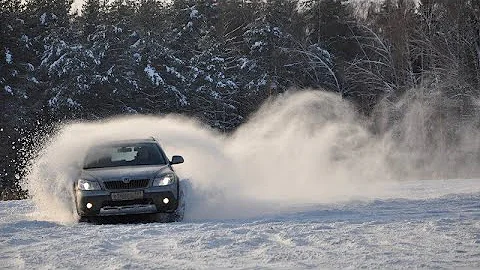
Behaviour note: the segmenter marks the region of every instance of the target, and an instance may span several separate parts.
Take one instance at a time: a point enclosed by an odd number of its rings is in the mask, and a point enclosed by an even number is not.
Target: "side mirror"
[[[170,164],[172,165],[184,163],[184,160],[182,156],[173,156],[171,161]]]

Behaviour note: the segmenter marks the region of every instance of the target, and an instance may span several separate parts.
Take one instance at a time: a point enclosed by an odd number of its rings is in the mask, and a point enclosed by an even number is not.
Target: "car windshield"
[[[155,165],[165,165],[166,163],[165,159],[161,153],[157,144],[153,143],[120,143],[116,144],[93,146],[88,152],[84,164],[84,169],[101,168],[109,167],[128,166]]]

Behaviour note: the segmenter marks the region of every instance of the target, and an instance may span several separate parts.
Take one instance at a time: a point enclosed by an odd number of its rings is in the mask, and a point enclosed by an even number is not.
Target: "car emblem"
[[[130,183],[131,179],[130,179],[126,177],[124,177],[123,179],[122,177],[122,182],[126,184]]]

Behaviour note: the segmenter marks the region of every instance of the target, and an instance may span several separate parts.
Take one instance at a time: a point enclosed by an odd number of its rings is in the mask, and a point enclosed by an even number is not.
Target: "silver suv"
[[[163,221],[180,221],[183,217],[183,212],[180,206],[181,194],[178,176],[174,172],[172,165],[185,162],[181,156],[174,156],[169,160],[157,141],[153,138],[152,139],[138,140],[119,141],[96,145],[90,148],[85,158],[83,167],[80,177],[74,184],[74,189],[76,208],[81,220],[87,220],[94,217],[139,214],[151,214]]]

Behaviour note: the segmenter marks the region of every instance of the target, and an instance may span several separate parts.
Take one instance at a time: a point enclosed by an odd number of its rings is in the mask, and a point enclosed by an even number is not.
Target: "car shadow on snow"
[[[154,215],[150,214],[137,214],[135,215],[109,216],[95,217],[83,218],[78,222],[83,223],[88,223],[97,225],[116,224],[137,224],[160,223],[170,223],[174,221]]]

